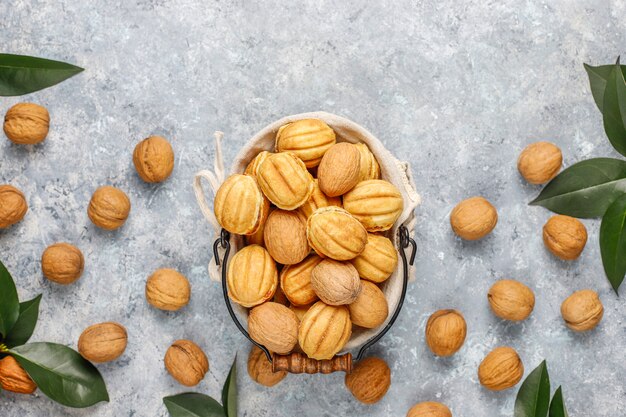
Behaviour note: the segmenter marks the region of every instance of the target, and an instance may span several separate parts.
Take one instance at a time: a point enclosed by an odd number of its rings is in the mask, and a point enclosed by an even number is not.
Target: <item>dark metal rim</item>
[[[391,318],[385,327],[380,332],[365,343],[359,350],[353,361],[359,361],[370,347],[379,341],[389,330],[393,325],[397,318],[402,308],[405,299],[408,283],[408,278],[409,265],[413,265],[415,260],[417,247],[415,241],[410,237],[408,229],[403,225],[399,227],[398,232],[400,243],[400,253],[402,261],[403,273],[403,283],[402,290],[398,304]],[[213,247],[214,258],[217,266],[222,266],[222,272],[221,276],[223,295],[225,303],[231,318],[241,333],[252,343],[258,347],[263,351],[270,362],[272,362],[272,356],[269,350],[263,345],[252,339],[247,331],[238,319],[234,311],[228,294],[227,281],[227,264],[231,248],[230,241],[230,233],[222,228],[219,238],[214,242]],[[411,256],[407,259],[405,249],[411,246]],[[220,261],[219,250],[220,246],[224,251],[223,257]]]

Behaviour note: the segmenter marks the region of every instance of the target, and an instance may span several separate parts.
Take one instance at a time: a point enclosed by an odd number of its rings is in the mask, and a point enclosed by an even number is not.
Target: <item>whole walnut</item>
[[[185,276],[174,269],[166,268],[156,270],[146,281],[145,292],[146,300],[153,306],[159,309],[169,311],[176,311],[187,305],[190,299],[191,289],[189,282]]]
[[[521,379],[524,373],[523,363],[515,350],[509,347],[498,347],[489,353],[482,361],[478,369],[478,374],[480,382],[484,387],[494,391],[501,391],[515,386]]]
[[[22,220],[28,210],[28,206],[25,198],[22,192],[18,189],[10,185],[6,184],[4,185],[0,185],[0,229],[7,228]]]
[[[357,298],[348,307],[350,312],[350,316],[353,324],[362,327],[372,329],[377,327],[384,323],[388,315],[388,304],[384,293],[380,290],[376,284],[365,280],[361,280],[362,288]]]
[[[563,260],[573,260],[579,257],[585,247],[587,240],[587,231],[584,225],[579,220],[569,216],[561,215],[555,215],[549,219],[543,228],[543,240],[545,245],[551,253]]]
[[[337,261],[330,259],[324,259],[318,265],[314,267],[311,273],[311,284],[315,292],[320,299],[327,304],[332,305],[343,305],[352,303],[357,299],[362,287],[357,270],[350,263]]]
[[[36,390],[37,386],[27,373],[21,366],[13,356],[6,356],[0,360],[0,388],[3,390],[23,394],[31,394]]]
[[[317,178],[314,181],[314,188],[312,193],[308,200],[298,209],[306,219],[314,212],[319,208],[331,206],[342,207],[342,202],[341,197],[330,197],[324,194],[319,187]]]
[[[286,354],[292,351],[298,341],[298,330],[299,322],[294,312],[285,306],[274,302],[267,302],[251,308],[248,318],[248,331],[251,338],[257,342],[265,346],[269,350],[278,354]]]
[[[322,158],[329,148],[335,144],[336,139],[335,132],[324,121],[317,119],[304,119],[289,123],[280,127],[276,136],[276,150],[280,152],[291,152],[301,159],[305,164],[307,168],[312,168],[318,166]]]
[[[262,161],[258,168],[256,177],[260,187],[266,197],[279,208],[285,210],[295,210],[308,200],[314,188],[314,183],[313,178],[306,168],[305,163],[292,153],[276,153],[268,156]]]
[[[271,387],[277,384],[287,376],[287,372],[285,371],[272,372],[272,365],[267,358],[265,354],[261,349],[254,345],[253,345],[248,356],[247,369],[250,376],[257,383],[264,386]]]
[[[534,308],[535,303],[535,299],[533,291],[525,285],[515,280],[499,280],[490,289],[488,293],[488,300],[491,308],[495,315],[505,320],[518,321],[524,320],[530,315]]]
[[[352,325],[348,308],[345,306],[330,306],[321,301],[317,301],[306,313],[301,321],[298,332],[298,342],[302,350],[311,358],[319,360],[330,359],[336,354],[341,351],[351,336],[352,330]]]
[[[81,251],[76,247],[68,243],[56,243],[47,247],[43,253],[41,259],[42,271],[45,277],[54,282],[59,284],[66,285],[73,283],[82,275],[84,268],[84,258]]]
[[[449,310],[440,310],[432,314],[428,319],[425,332],[427,345],[435,355],[444,357],[453,355],[461,348],[465,341],[467,329],[463,315],[457,310],[447,309]]]
[[[472,197],[461,202],[455,207],[451,213],[450,218],[451,227],[456,234],[462,238],[468,240],[478,240],[489,234],[496,226],[498,219],[498,215],[494,206],[488,201],[482,197]]]
[[[170,143],[164,138],[160,136],[150,136],[137,144],[133,153],[133,162],[138,174],[145,182],[152,183],[162,182],[168,178],[172,172],[174,167],[174,152]]]
[[[102,186],[95,191],[90,201],[88,208],[88,216],[95,225],[106,230],[114,230],[122,226],[128,217],[131,208],[131,204],[127,195],[120,189],[110,186]]]
[[[265,222],[264,237],[264,242],[268,252],[276,262],[286,265],[290,265],[299,263],[309,254],[310,250],[306,234],[306,220],[296,211],[288,211],[277,209],[272,211]]]
[[[362,143],[358,143],[354,145],[356,146],[360,153],[360,170],[359,181],[363,181],[375,179],[379,179],[381,174],[380,169],[378,162],[366,144]]]
[[[530,184],[543,184],[549,181],[557,175],[562,165],[562,154],[560,149],[555,145],[548,142],[542,141],[528,145],[522,152],[519,157],[517,165],[520,173]]]
[[[311,283],[311,274],[313,270],[323,259],[313,253],[299,263],[294,265],[288,265],[283,268],[280,274],[280,286],[288,299],[292,304],[298,306],[309,305],[318,300],[318,297]]]
[[[208,358],[199,346],[192,341],[183,339],[175,341],[168,349],[165,355],[164,362],[167,370],[173,378],[181,384],[187,386],[195,386],[202,380],[209,369],[209,365]]]
[[[345,384],[355,398],[361,402],[367,404],[374,404],[381,400],[387,392],[391,383],[391,371],[388,365],[383,359],[375,357],[369,357],[358,361],[351,373],[346,374],[345,379]]]
[[[234,234],[247,235],[255,234],[263,225],[268,215],[270,208],[269,202],[264,196],[254,177],[246,175],[235,174],[228,177],[219,188],[215,196],[214,203],[214,213],[217,221],[224,229]]]
[[[368,233],[367,242],[362,253],[350,261],[357,270],[361,278],[377,283],[381,283],[388,279],[395,270],[398,262],[398,254],[391,240],[383,236]]]
[[[391,229],[402,212],[404,207],[404,202],[402,194],[394,185],[387,181],[375,179],[360,182],[343,197],[343,205],[345,209],[363,224],[367,231],[371,232],[384,231]]]
[[[328,257],[337,260],[350,260],[362,253],[367,242],[367,233],[363,225],[345,210],[338,207],[331,206],[317,209],[307,220],[307,238],[310,245],[321,257]]]
[[[602,319],[604,310],[603,306],[596,292],[592,290],[587,289],[577,291],[568,297],[561,305],[561,314],[567,326],[572,330],[579,332],[590,330],[596,327]]]
[[[326,195],[330,197],[338,197],[348,192],[358,183],[360,174],[360,153],[357,147],[353,144],[345,142],[341,142],[333,145],[325,153],[318,168],[317,175],[320,190]]]
[[[255,177],[256,177],[259,165],[269,156],[273,153],[266,151],[261,151],[253,158],[247,166],[244,172],[245,175],[249,175]]]
[[[406,417],[452,417],[452,413],[448,407],[442,403],[436,402],[427,401],[414,405],[408,412]]]
[[[113,322],[105,322],[90,326],[83,331],[78,341],[78,351],[87,360],[98,363],[107,362],[114,360],[121,356],[125,350],[127,345],[127,333],[125,328],[121,324]]]
[[[228,296],[235,302],[245,307],[253,307],[271,299],[276,292],[278,284],[278,274],[275,263],[268,252],[262,247],[258,245],[251,245],[245,247],[238,251],[232,259],[228,266],[227,276]]]
[[[18,103],[9,109],[5,115],[4,126],[4,131],[7,137],[13,142],[17,144],[36,144],[42,142],[46,137],[48,133],[50,119],[48,111],[45,107],[32,103]]]

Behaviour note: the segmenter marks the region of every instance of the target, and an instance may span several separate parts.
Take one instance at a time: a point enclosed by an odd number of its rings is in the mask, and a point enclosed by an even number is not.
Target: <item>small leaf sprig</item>
[[[236,356],[227,377],[222,390],[222,403],[207,395],[193,392],[182,393],[177,395],[164,397],[163,401],[171,417],[187,417],[191,416],[202,417],[237,417],[237,385]]]
[[[566,169],[545,186],[537,198],[532,201],[530,205],[540,205],[556,213],[579,218],[593,218],[602,217],[600,232],[600,245],[602,261],[607,278],[616,294],[626,275],[626,160],[611,158],[595,158],[579,162]],[[605,132],[610,142],[617,152],[626,156],[626,66],[621,65],[619,57],[614,65],[592,66],[584,64],[589,80],[594,101],[602,114]]]
[[[109,400],[108,394],[104,380],[95,366],[85,359],[77,352],[67,346],[47,342],[27,343],[32,335],[38,320],[41,294],[29,301],[19,302],[16,286],[12,277],[2,262],[0,262],[0,361],[7,356],[13,357],[43,393],[51,399],[65,406],[77,408],[89,407],[99,402]]]
[[[514,408],[514,417],[569,417],[564,403],[561,386],[558,387],[550,401],[550,380],[545,359],[539,366],[532,371],[524,381],[517,395]]]
[[[0,96],[19,96],[47,88],[57,84],[83,71],[83,68],[63,62],[30,56],[9,54],[0,54]]]

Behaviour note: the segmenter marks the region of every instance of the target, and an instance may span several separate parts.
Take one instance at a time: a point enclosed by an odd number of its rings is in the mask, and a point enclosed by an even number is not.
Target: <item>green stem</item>
[[[4,343],[0,343],[0,351],[1,353],[5,353],[8,352],[8,348],[7,347]]]

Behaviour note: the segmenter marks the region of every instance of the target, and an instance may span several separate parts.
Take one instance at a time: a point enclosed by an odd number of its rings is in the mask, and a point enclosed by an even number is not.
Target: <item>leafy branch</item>
[[[518,393],[515,403],[514,412],[514,417],[568,417],[562,394],[562,388],[559,386],[550,402],[550,380],[545,359],[539,366],[532,371],[524,381]]]
[[[7,355],[14,358],[42,392],[51,399],[63,405],[78,408],[88,407],[102,401],[108,401],[109,397],[104,380],[95,366],[85,359],[77,352],[66,346],[48,342],[27,343],[32,335],[38,320],[41,295],[20,304],[14,280],[4,265],[0,261],[0,358]]]
[[[190,392],[162,398],[171,417],[237,417],[237,387],[236,356],[222,390],[222,404],[208,395]]]
[[[530,204],[543,206],[554,212],[580,218],[593,218],[602,217],[600,237],[600,246],[603,264],[608,279],[616,294],[626,274],[626,161],[612,158],[596,158],[579,162],[568,168],[551,181]],[[626,156],[626,66],[620,64],[619,57],[614,65],[592,66],[584,64],[588,75],[593,98],[598,108],[602,113],[605,132],[612,146],[622,155]]]

